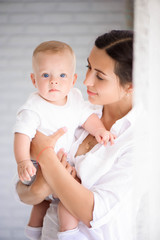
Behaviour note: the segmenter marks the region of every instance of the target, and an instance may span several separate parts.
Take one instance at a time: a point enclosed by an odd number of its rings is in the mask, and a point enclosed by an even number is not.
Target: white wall
[[[149,131],[149,143],[151,147],[150,154],[148,159],[150,166],[151,171],[150,172],[150,178],[149,185],[150,189],[149,202],[149,212],[150,216],[149,220],[150,230],[150,239],[159,240],[160,238],[160,140],[159,142],[160,136],[160,29],[159,25],[160,21],[160,0],[154,0],[149,2],[149,8],[151,19],[150,19],[149,52],[150,53],[149,58],[149,64],[150,68],[149,77],[149,112],[148,110],[149,116],[149,123],[148,127]]]
[[[30,207],[18,202],[13,195],[13,187],[12,182],[16,167],[12,149],[13,141],[12,128],[15,121],[16,110],[25,100],[30,92],[34,90],[31,83],[29,75],[31,71],[31,58],[32,52],[36,45],[43,41],[54,39],[64,41],[70,44],[75,51],[77,58],[77,65],[78,81],[77,85],[82,91],[86,98],[85,89],[82,84],[85,74],[86,59],[96,37],[100,34],[112,29],[130,29],[132,20],[129,0],[48,0],[44,1],[36,0],[1,0],[0,3],[0,159],[1,163],[0,172],[0,240],[11,240],[26,239],[23,235],[23,229],[28,219]]]
[[[141,232],[141,236],[138,240],[160,240],[160,165],[160,146],[159,142],[160,128],[160,76],[160,29],[159,25],[160,21],[160,0],[135,0],[135,9],[134,28],[136,37],[135,38],[135,61],[134,72],[135,94],[135,102],[137,103],[142,102],[143,106],[147,113],[147,118],[142,120],[144,121],[137,124],[135,131],[135,140],[137,144],[135,151],[136,169],[136,181],[135,183],[137,188],[143,182],[147,188],[148,192],[144,197],[140,210],[141,214],[141,223],[139,226],[139,232]],[[147,130],[146,141],[142,141],[140,140],[142,128]]]

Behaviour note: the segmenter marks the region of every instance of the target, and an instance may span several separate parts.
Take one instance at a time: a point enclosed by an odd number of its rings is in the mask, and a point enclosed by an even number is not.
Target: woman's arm
[[[35,156],[39,156],[38,158],[44,178],[49,185],[69,212],[78,219],[84,222],[88,226],[90,226],[90,222],[93,217],[94,197],[92,192],[87,189],[78,182],[66,171],[64,167],[60,162],[56,154],[52,148],[46,148],[48,146],[54,146],[58,138],[64,134],[64,130],[60,129],[53,135],[48,137],[38,132],[37,137],[33,140],[32,145],[32,154]],[[47,150],[42,151],[45,147]],[[41,154],[38,153],[41,152]]]
[[[23,203],[34,205],[39,203],[43,201],[46,197],[47,196],[51,194],[55,195],[55,194],[51,189],[44,178],[41,170],[39,166],[35,181],[29,186],[25,185],[20,181],[17,182],[16,189],[20,199]],[[81,182],[80,181],[76,175],[76,173],[75,169],[68,164],[66,160],[66,156],[62,149],[57,153],[58,159],[59,159],[61,163],[65,168],[71,175],[73,177],[79,182]]]
[[[92,192],[87,189],[77,182],[65,169],[58,160],[56,155],[54,151],[52,149],[48,149],[42,153],[39,159],[39,161],[44,177],[49,185],[54,191],[60,200],[70,213],[77,218],[82,221],[88,226],[90,226],[90,221],[92,220],[93,204],[93,196]],[[46,160],[47,162],[49,164],[46,164]]]
[[[18,194],[21,201],[27,204],[34,205],[35,205],[43,201],[46,197],[52,193],[51,189],[45,180],[43,176],[40,168],[39,167],[35,181],[29,186],[25,185],[20,181],[17,183],[16,188]]]

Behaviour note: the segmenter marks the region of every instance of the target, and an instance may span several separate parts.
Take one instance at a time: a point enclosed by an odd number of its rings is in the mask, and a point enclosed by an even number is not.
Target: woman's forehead
[[[105,49],[100,49],[95,46],[94,46],[91,51],[90,55],[89,55],[88,59],[89,65],[90,63],[92,67],[95,68],[99,69],[103,71],[109,71],[114,72],[115,66],[115,60],[110,57],[106,52]]]

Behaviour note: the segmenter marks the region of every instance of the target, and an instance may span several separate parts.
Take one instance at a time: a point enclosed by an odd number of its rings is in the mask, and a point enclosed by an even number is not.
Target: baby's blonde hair
[[[66,50],[69,50],[71,53],[72,54],[74,55],[74,51],[73,50],[69,45],[65,43],[60,41],[56,41],[52,40],[53,41],[49,41],[43,42],[37,46],[33,52],[33,56],[35,56],[37,53],[42,52],[46,52],[46,51],[55,53],[62,52]]]
[[[76,61],[75,54],[73,50],[68,44],[64,43],[65,42],[50,40],[52,41],[47,41],[43,42],[37,46],[33,52],[33,58],[40,52],[47,52],[52,54],[53,53],[61,53],[67,50],[70,52],[73,57],[74,65],[76,65]]]

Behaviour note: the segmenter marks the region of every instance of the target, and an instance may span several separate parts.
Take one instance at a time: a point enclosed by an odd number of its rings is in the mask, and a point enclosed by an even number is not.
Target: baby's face
[[[59,105],[63,105],[65,104],[67,99],[67,95],[74,84],[76,80],[77,76],[74,72],[75,70],[75,60],[73,55],[67,50],[63,51],[65,52],[56,53],[48,52],[40,52],[35,56],[33,58],[33,68],[34,72],[31,76],[32,81],[34,85],[38,90],[39,94],[46,100],[54,104]]]

